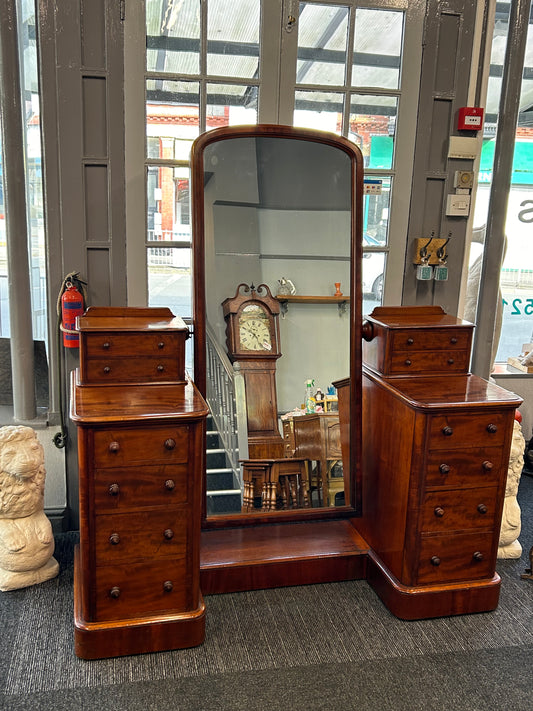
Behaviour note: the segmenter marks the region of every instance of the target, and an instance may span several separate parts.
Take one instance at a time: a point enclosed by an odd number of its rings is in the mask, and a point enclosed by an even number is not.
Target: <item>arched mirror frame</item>
[[[264,513],[234,514],[207,517],[205,511],[205,475],[203,485],[203,528],[212,528],[298,521],[345,518],[360,513],[361,499],[361,483],[360,470],[362,399],[362,367],[361,350],[362,328],[362,293],[361,280],[364,164],[360,149],[345,138],[325,132],[272,124],[225,127],[211,130],[198,137],[193,144],[191,155],[192,211],[193,326],[194,348],[194,382],[202,394],[206,395],[206,311],[204,201],[204,150],[215,142],[239,138],[265,137],[313,142],[328,145],[347,154],[350,161],[351,196],[350,237],[350,252],[351,268],[349,322],[350,333],[349,342],[350,346],[349,371],[346,376],[349,381],[345,388],[349,393],[350,423],[341,422],[341,427],[349,427],[350,504],[329,509],[302,509]]]

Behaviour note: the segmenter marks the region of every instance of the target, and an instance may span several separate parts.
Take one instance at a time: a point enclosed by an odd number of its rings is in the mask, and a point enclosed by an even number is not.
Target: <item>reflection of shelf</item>
[[[302,295],[277,295],[276,299],[280,302],[282,314],[285,314],[288,310],[288,303],[317,304],[325,304],[327,303],[338,304],[339,309],[339,313],[343,314],[346,310],[346,305],[349,304],[350,300],[349,296],[324,296]]]

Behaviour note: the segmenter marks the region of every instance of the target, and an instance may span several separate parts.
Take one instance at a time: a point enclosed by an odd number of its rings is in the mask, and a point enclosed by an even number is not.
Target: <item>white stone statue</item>
[[[521,511],[516,498],[524,462],[525,440],[523,436],[520,423],[515,420],[513,433],[503,509],[498,551],[497,558],[520,558],[522,551],[522,547],[518,540],[521,530]]]
[[[55,577],[60,569],[58,563],[53,557],[55,544],[50,522],[44,513],[44,495],[45,473],[43,448],[32,428],[23,426],[5,426],[0,428],[0,591],[8,591],[30,586]]]

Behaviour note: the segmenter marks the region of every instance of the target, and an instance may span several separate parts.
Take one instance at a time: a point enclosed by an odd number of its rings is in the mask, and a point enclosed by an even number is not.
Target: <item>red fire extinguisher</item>
[[[79,337],[77,333],[72,333],[75,328],[76,317],[82,315],[84,309],[82,296],[75,286],[70,282],[66,282],[66,289],[61,297],[61,305],[63,340],[63,345],[68,348],[79,348]]]

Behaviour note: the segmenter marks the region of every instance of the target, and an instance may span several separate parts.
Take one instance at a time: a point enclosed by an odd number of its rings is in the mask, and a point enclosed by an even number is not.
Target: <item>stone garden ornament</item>
[[[24,426],[5,426],[0,428],[0,591],[7,591],[27,587],[51,579],[58,574],[59,566],[53,555],[55,545],[50,522],[44,513],[44,487],[45,483],[44,450],[32,428]]]

